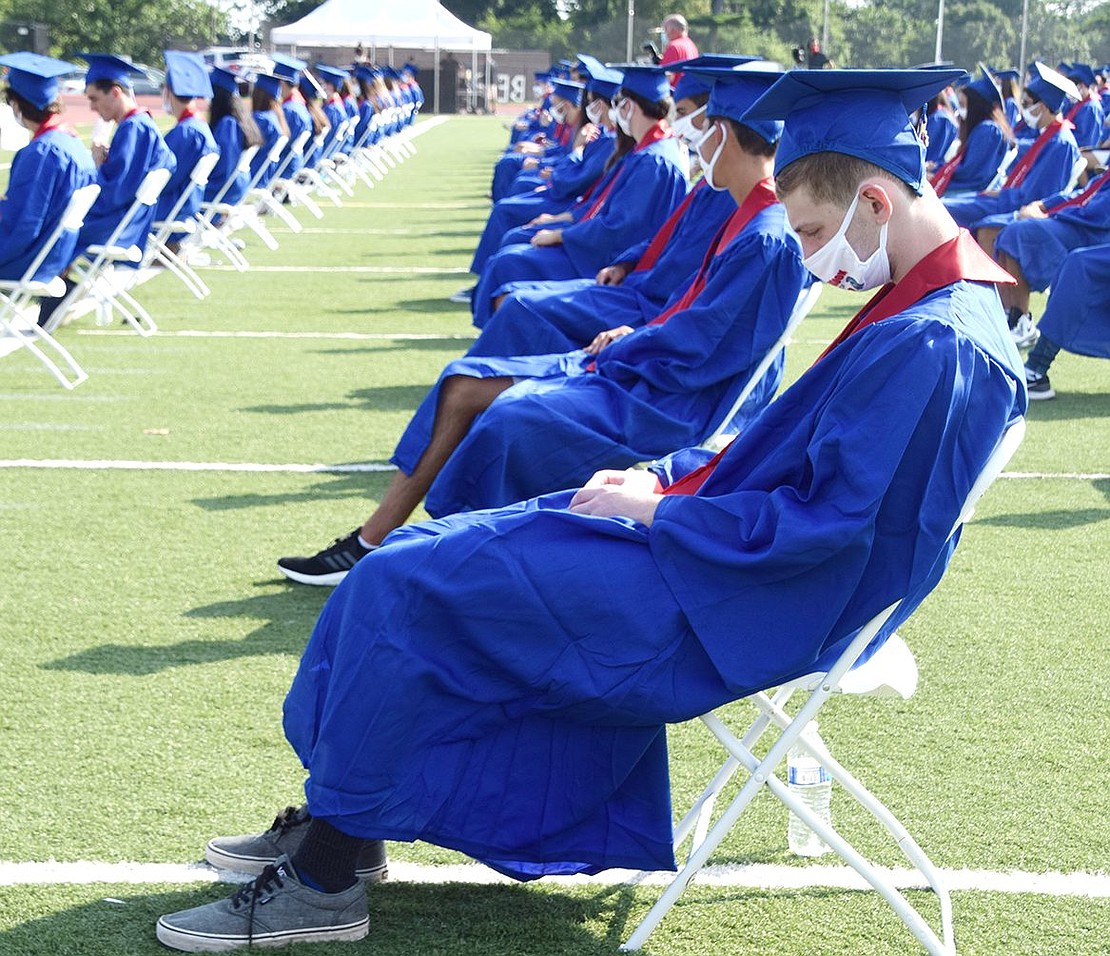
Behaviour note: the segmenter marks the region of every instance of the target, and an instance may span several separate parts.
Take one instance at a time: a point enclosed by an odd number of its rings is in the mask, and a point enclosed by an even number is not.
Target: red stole
[[[1110,169],[1089,182],[1082,192],[1047,211],[1050,216],[1064,209],[1084,206],[1088,204],[1106,183],[1110,181]]]
[[[292,102],[297,103],[306,104],[306,101],[302,93],[295,86],[291,91],[282,101],[283,104]]]
[[[1089,93],[1087,96],[1081,99],[1070,108],[1065,118],[1069,121],[1074,121],[1074,120],[1085,103],[1093,101],[1094,97]]]
[[[671,132],[662,120],[654,124],[637,144],[632,152],[638,152],[650,145],[671,136]],[[614,175],[605,188],[592,204],[580,221],[586,221],[597,215],[603,207],[617,181],[625,170],[622,168]]]
[[[193,110],[192,106],[187,106],[177,118],[178,124],[188,119],[195,118],[198,114]]]
[[[943,196],[955,173],[962,162],[966,151],[966,146],[962,145],[954,157],[941,165],[934,173],[930,179],[930,183],[938,196]]]
[[[1015,280],[984,253],[967,230],[960,229],[958,236],[939,246],[923,258],[897,283],[890,283],[882,287],[847,325],[816,361],[820,362],[829,352],[860,329],[903,312],[932,292],[962,280],[1015,285]],[[696,493],[710,476],[729,446],[704,465],[679,479],[663,491],[663,495]]]
[[[697,274],[686,291],[676,303],[648,322],[647,326],[662,325],[675,314],[689,307],[705,288],[708,271],[713,259],[727,248],[732,241],[759,212],[777,203],[773,179],[769,177],[755,184],[738,208],[721,227],[708,249]],[[586,372],[596,372],[596,360],[587,366]]]
[[[1051,139],[1061,130],[1075,128],[1068,120],[1054,120],[1049,126],[1044,129],[1031,147],[1015,164],[1008,176],[1003,189],[1015,188],[1022,183],[1030,171],[1038,154]]]
[[[676,313],[689,307],[702,292],[706,284],[708,271],[713,259],[725,249],[759,212],[775,204],[777,200],[773,178],[767,177],[754,186],[737,209],[725,222],[708,248],[702,264],[693,281],[678,301],[650,321],[647,325],[661,325]]]
[[[47,118],[38,128],[32,136],[32,140],[36,139],[48,132],[56,130],[73,136],[77,136],[76,130],[71,126],[63,121],[62,117],[58,114],[51,114]]]
[[[640,272],[649,270],[655,265],[689,206],[696,191],[703,188],[708,188],[703,177],[688,193],[679,206],[675,209],[655,235],[638,262],[634,272]]]

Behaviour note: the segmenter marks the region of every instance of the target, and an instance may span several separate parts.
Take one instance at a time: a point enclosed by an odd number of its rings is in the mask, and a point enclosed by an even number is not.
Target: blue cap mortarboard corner
[[[259,73],[255,75],[254,82],[255,87],[261,89],[272,97],[279,97],[281,93],[280,78],[276,75],[264,73]]]
[[[670,84],[665,71],[657,67],[630,66],[623,69],[622,88],[639,96],[648,101],[659,101],[671,95]]]
[[[57,99],[59,91],[59,77],[78,69],[75,65],[64,61],[28,52],[19,52],[0,56],[0,65],[9,67],[7,82],[14,91],[38,109],[44,109]]]
[[[585,88],[584,84],[569,80],[564,80],[560,79],[555,81],[553,85],[554,90],[554,94],[578,107],[582,105],[583,92]]]
[[[586,89],[611,101],[617,96],[623,81],[623,75],[621,71],[610,68],[605,68],[598,76],[593,76],[586,82]]]
[[[238,75],[230,71],[220,67],[212,67],[209,74],[211,83],[214,88],[224,89],[229,92],[239,94],[239,79]]]
[[[344,70],[336,68],[326,64],[317,63],[313,68],[318,77],[323,81],[329,83],[337,88],[341,86],[347,78],[348,73]]]
[[[203,98],[210,99],[213,94],[212,84],[206,64],[200,54],[166,49],[164,56],[166,67],[166,84],[175,96],[181,99]]]
[[[781,138],[783,127],[782,120],[765,120],[749,119],[747,115],[749,109],[778,81],[782,74],[777,72],[749,70],[733,67],[709,67],[683,71],[703,77],[712,83],[706,110],[707,117],[725,117],[741,123],[751,129],[769,143],[776,143]]]
[[[1036,60],[1031,66],[1031,75],[1025,87],[1026,92],[1036,97],[1054,113],[1060,112],[1069,100],[1078,102],[1080,95],[1074,83],[1059,72]]]
[[[121,57],[111,54],[85,52],[73,54],[89,63],[85,79],[87,85],[103,80],[130,88],[132,84],[131,76],[146,76],[142,70],[129,61]]]
[[[996,105],[1000,107],[1004,105],[1001,91],[993,77],[986,67],[981,67],[979,76],[967,83],[963,89],[973,91],[985,100],[992,106]]]
[[[921,194],[925,175],[924,146],[909,117],[933,96],[965,74],[959,70],[794,70],[782,75],[772,88],[757,101],[746,116],[745,123],[758,119],[786,121],[776,156],[776,171],[780,171],[795,161],[816,152],[834,152],[855,157],[884,169]]]

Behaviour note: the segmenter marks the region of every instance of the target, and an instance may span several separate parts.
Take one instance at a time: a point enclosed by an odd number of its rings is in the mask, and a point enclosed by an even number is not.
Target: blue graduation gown
[[[1052,286],[1045,311],[1038,323],[1041,333],[1050,341],[1073,353],[1095,357],[1110,358],[1110,310],[1106,307],[1110,298],[1110,246],[1104,245],[1075,249],[1065,257]]]
[[[949,148],[958,136],[958,124],[954,116],[946,110],[938,109],[929,114],[927,125],[928,145],[926,151],[926,161],[938,164],[943,163]]]
[[[253,111],[253,116],[262,136],[263,140],[261,145],[250,165],[250,175],[252,182],[257,175],[256,188],[264,188],[268,186],[276,169],[277,163],[268,162],[269,153],[283,132],[275,115],[271,110]]]
[[[953,175],[946,191],[946,196],[951,196],[962,191],[978,191],[986,189],[994,178],[1008,148],[1005,137],[1000,127],[993,120],[985,120],[974,127],[968,137],[968,142],[963,159]]]
[[[322,157],[326,157],[331,155],[339,126],[346,121],[347,115],[343,105],[332,100],[328,100],[323,107],[324,113],[330,125],[330,129],[326,135],[320,151]]]
[[[220,157],[215,166],[204,191],[204,201],[212,202],[230,178],[234,177],[235,181],[228,189],[224,196],[224,201],[233,204],[237,203],[246,192],[249,180],[248,173],[237,171],[243,148],[243,137],[241,129],[233,116],[227,115],[218,120],[212,132]]]
[[[493,313],[467,355],[475,356],[537,355],[572,350],[586,346],[599,332],[622,325],[639,328],[684,294],[720,227],[737,208],[729,192],[712,190],[702,179],[694,188],[693,195],[656,263],[649,270],[630,272],[619,286],[600,286],[592,279],[570,280],[536,289],[521,289],[510,294]],[[646,241],[614,258],[616,262],[638,262],[650,241]]]
[[[148,172],[161,168],[175,170],[176,160],[148,113],[136,110],[120,122],[112,138],[107,159],[98,169],[96,181],[101,187],[101,192],[89,213],[79,234],[76,249],[82,250],[93,244],[102,244],[107,241],[135,200],[136,190]],[[120,246],[144,245],[154,216],[154,205],[140,212],[118,239]]]
[[[195,165],[201,157],[219,150],[207,123],[202,119],[189,114],[166,133],[165,142],[175,157],[176,167],[156,206],[155,221],[162,221],[167,218],[184,191],[188,189],[191,194],[180,210],[177,217],[180,222],[190,219],[198,212],[202,199],[202,193],[199,187],[192,186],[189,178]]]
[[[307,131],[310,135],[305,144],[306,150],[314,128],[311,116],[304,103],[296,99],[285,99],[282,104],[283,111],[289,131],[289,142],[283,152],[280,162],[284,162],[291,152],[293,143],[298,137]],[[287,178],[292,178],[303,164],[304,158],[303,154],[288,161],[283,174]]]
[[[625,467],[703,440],[723,418],[752,371],[782,331],[808,275],[800,261],[797,240],[789,230],[782,207],[776,204],[759,212],[711,263],[700,295],[685,309],[674,313],[665,323],[644,327],[611,344],[596,357],[596,373],[586,370],[594,360],[583,352],[510,358],[465,358],[449,363],[403,434],[391,460],[405,473],[411,473],[430,438],[441,382],[451,375],[520,378],[475,419],[468,433],[444,465],[425,498],[425,507],[432,516],[501,505],[585,482],[596,469]],[[745,407],[748,416],[771,399],[781,376],[781,361],[758,386]]]
[[[1002,228],[996,237],[995,248],[1010,255],[1019,262],[1023,274],[1031,289],[1042,292],[1052,283],[1066,256],[1071,250],[1110,242],[1110,184],[1099,189],[1086,205],[1065,208],[1046,219],[1016,220]],[[1059,202],[1046,202],[1050,209]]]
[[[62,129],[53,128],[42,132],[16,153],[12,161],[6,193],[0,201],[0,278],[10,280],[20,279],[57,225],[67,204],[77,189],[92,184],[97,176],[91,153],[76,136]],[[73,259],[77,240],[76,232],[66,232],[34,274],[33,279],[46,282],[62,273]]]
[[[591,277],[623,250],[653,235],[684,197],[688,186],[678,139],[668,137],[631,152],[595,188],[597,195],[582,206],[583,218],[602,193],[607,180],[613,185],[598,214],[562,227],[562,245],[537,248],[525,243],[505,245],[485,263],[472,300],[474,324],[481,329],[489,318],[493,300],[508,284],[519,281],[552,280]]]
[[[1088,98],[1081,103],[1078,110],[1069,118],[1075,127],[1074,135],[1079,147],[1097,147],[1104,138],[1103,128],[1105,117],[1100,100]]]
[[[1065,127],[1049,140],[1038,154],[1027,176],[1019,186],[1003,189],[993,196],[981,195],[943,199],[944,204],[959,225],[972,228],[989,216],[1013,212],[1027,204],[1059,192],[1068,184],[1074,164],[1079,157],[1079,150],[1071,131]]]
[[[329,598],[303,656],[283,709],[285,734],[309,773],[305,790],[311,814],[359,837],[425,841],[460,850],[518,878],[616,867],[674,869],[665,724],[695,717],[740,696],[806,672],[842,648],[864,622],[904,593],[912,596],[890,631],[937,582],[952,552],[946,537],[972,481],[1004,430],[1024,409],[1025,387],[994,289],[963,282],[928,296],[901,315],[861,330],[820,361],[740,435],[697,495],[665,498],[650,529],[630,520],[569,513],[569,491],[509,507],[404,527],[358,564]]]

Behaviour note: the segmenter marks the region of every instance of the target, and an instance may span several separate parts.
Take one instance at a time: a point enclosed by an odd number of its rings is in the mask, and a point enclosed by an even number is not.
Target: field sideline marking
[[[110,883],[131,885],[239,881],[250,877],[217,870],[206,864],[63,862],[34,862],[0,863],[0,886]],[[963,869],[945,869],[940,871],[950,890],[1031,894],[1058,897],[1110,898],[1110,875],[1079,872],[1055,872],[1041,873]],[[771,864],[709,866],[703,869],[695,881],[701,885],[769,889],[798,889],[816,887],[866,890],[871,888],[851,867],[834,865],[794,866]],[[390,861],[390,881],[429,884],[456,883],[486,884],[515,882],[480,864],[432,865]],[[641,878],[632,871],[614,870],[591,877],[553,877],[548,880],[573,885],[666,884],[673,874],[653,873]],[[918,872],[904,867],[881,870],[901,889],[925,889],[929,886]]]
[[[477,334],[409,333],[315,332],[241,331],[193,330],[164,331],[160,330],[155,334],[159,337],[189,337],[202,338],[297,339],[365,340],[376,341],[402,340],[424,341],[441,339],[471,341],[476,338]],[[134,334],[131,330],[98,329],[84,329],[76,331],[78,335],[99,336],[115,336],[133,338]]]
[[[253,273],[344,273],[398,275],[470,275],[470,269],[465,267],[387,266],[256,266],[252,265],[249,271]],[[220,272],[238,272],[232,264],[207,267],[205,271]]]
[[[333,464],[311,463],[254,463],[122,460],[82,459],[0,459],[0,469],[117,470],[149,470],[199,472],[335,473],[379,473],[396,471],[395,467],[385,462],[362,462]],[[1003,472],[1000,477],[1025,480],[1063,480],[1096,481],[1110,479],[1110,473]]]

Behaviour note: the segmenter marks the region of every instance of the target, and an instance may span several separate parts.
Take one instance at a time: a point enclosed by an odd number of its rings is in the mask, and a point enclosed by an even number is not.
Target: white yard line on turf
[[[415,341],[452,340],[472,341],[478,334],[407,333],[313,332],[250,331],[188,330],[167,331],[160,330],[155,334],[159,337],[233,338],[256,339],[326,339],[330,340]],[[134,333],[130,330],[100,329],[77,329],[77,335],[134,337]]]
[[[259,273],[348,273],[398,275],[466,275],[471,273],[467,267],[379,266],[337,266],[321,265],[319,266],[251,266],[249,271]],[[232,265],[219,265],[208,268],[204,271],[221,272],[234,272],[239,271]]]
[[[124,884],[181,884],[201,882],[238,881],[245,876],[217,870],[203,863],[181,864],[151,863],[49,862],[0,863],[0,886],[107,883]],[[1093,873],[1029,872],[952,869],[940,871],[950,890],[1100,898],[1110,897],[1110,876]],[[799,866],[756,864],[741,866],[713,866],[703,869],[695,882],[713,886],[789,889],[824,887],[847,889],[869,889],[869,885],[850,867],[833,865]],[[430,865],[392,861],[389,865],[390,881],[430,884],[455,883],[485,884],[513,882],[480,864]],[[665,884],[673,874],[655,872],[642,877],[630,871],[614,870],[591,877],[548,878],[567,884],[608,886],[628,883]],[[918,871],[904,868],[883,870],[900,889],[928,888]]]
[[[330,464],[312,463],[283,463],[156,461],[133,460],[37,459],[0,459],[0,469],[109,470],[150,470],[196,472],[350,473],[378,473],[396,471],[395,467],[385,462],[365,462]],[[1032,480],[1096,481],[1110,479],[1110,473],[1003,472],[1001,478]]]

